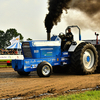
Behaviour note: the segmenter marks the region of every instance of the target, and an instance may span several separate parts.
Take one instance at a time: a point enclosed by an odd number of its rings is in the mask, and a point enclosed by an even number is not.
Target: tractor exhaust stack
[[[47,40],[50,41],[51,39],[50,33],[47,33]]]

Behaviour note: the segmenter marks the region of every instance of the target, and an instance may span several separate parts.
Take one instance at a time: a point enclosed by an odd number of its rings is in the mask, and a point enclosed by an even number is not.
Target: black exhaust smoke
[[[48,0],[48,9],[49,13],[46,15],[44,23],[45,23],[45,25],[47,32],[47,39],[50,40],[50,36],[51,30],[55,24],[56,26],[58,22],[60,22],[61,15],[63,12],[64,9],[67,13],[67,11],[69,8],[79,10],[83,12],[88,15],[90,19],[94,19],[92,20],[92,24],[93,27],[90,26],[92,25],[87,25],[89,26],[87,27],[91,29],[94,28],[98,29],[99,28],[95,26],[97,25],[100,26],[100,0]],[[83,23],[82,26],[86,26],[83,24],[87,22],[81,22]],[[75,15],[73,18],[74,20]],[[73,17],[73,14],[72,15]],[[88,22],[88,19],[87,20]]]
[[[49,13],[46,15],[45,20],[45,25],[47,32],[47,41],[49,39],[50,41],[50,37],[51,29],[52,29],[55,24],[56,26],[58,22],[60,22],[61,15],[63,11],[64,10],[68,11],[66,10],[69,9],[68,4],[71,0],[49,0],[48,3],[48,9]],[[48,36],[49,36],[49,37],[48,38]]]
[[[100,27],[100,0],[72,0],[69,5],[71,9],[73,10],[73,9],[77,11],[77,10],[84,13],[82,13],[83,15],[79,16],[78,18],[77,13],[76,13],[76,16],[73,16],[73,13],[72,13],[73,18],[72,18],[72,20],[70,19],[70,17],[69,17],[69,20],[68,19],[66,19],[67,24],[76,24],[81,27],[82,30],[87,30],[88,29],[93,31],[100,31],[100,28],[99,27]],[[69,20],[71,20],[70,22]],[[82,19],[84,19],[82,20]],[[82,18],[81,17],[82,17]],[[85,17],[85,18],[84,18]]]
[[[91,15],[94,15],[99,12],[100,14],[100,0],[72,0],[71,4],[70,2],[70,7],[73,9],[78,9],[83,12],[84,12],[88,15],[92,17]]]

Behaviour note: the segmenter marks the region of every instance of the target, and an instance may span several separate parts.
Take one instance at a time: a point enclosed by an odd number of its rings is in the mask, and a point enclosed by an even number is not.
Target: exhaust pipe
[[[50,41],[51,40],[50,36],[51,37],[49,32],[48,34],[47,32],[47,40]]]

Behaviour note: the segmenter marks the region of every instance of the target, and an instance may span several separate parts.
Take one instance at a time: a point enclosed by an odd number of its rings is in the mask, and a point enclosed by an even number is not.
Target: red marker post
[[[99,44],[98,39],[99,33],[98,35],[95,31],[96,39],[96,44]]]
[[[7,64],[7,66],[11,66],[11,63],[8,59]]]

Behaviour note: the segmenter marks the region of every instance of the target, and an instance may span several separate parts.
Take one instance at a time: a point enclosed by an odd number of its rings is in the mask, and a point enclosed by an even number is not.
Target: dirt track
[[[50,92],[60,94],[65,92],[63,91],[66,91],[72,89],[79,89],[91,87],[97,87],[95,86],[100,85],[100,74],[86,75],[83,76],[75,75],[55,74],[51,75],[51,77],[47,78],[39,78],[36,73],[37,72],[33,73],[33,71],[29,76],[23,77],[19,76],[12,68],[0,68],[0,99],[2,98],[6,98],[19,96],[24,97],[24,96],[27,97],[35,95],[38,95],[44,93]]]

